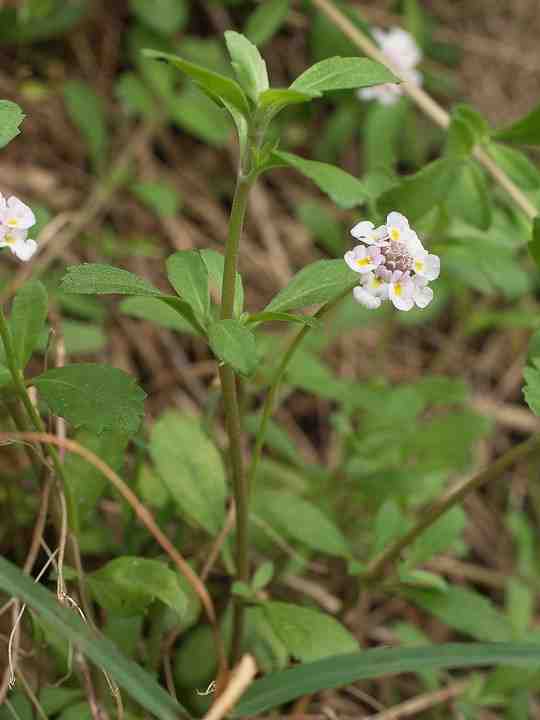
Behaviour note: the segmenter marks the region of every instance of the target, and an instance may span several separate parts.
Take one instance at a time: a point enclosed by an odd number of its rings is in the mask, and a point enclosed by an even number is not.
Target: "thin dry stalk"
[[[205,716],[203,720],[220,720],[231,710],[254,679],[257,672],[257,667],[254,658],[250,655],[244,655],[239,663],[232,673],[229,681],[222,693],[216,700],[209,711]]]

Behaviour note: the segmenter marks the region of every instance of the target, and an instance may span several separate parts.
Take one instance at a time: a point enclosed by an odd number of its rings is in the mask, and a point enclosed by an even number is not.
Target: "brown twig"
[[[419,713],[423,712],[435,706],[449,701],[465,692],[470,685],[470,680],[456,683],[446,688],[422,695],[399,704],[393,708],[384,711],[371,716],[366,720],[401,720],[402,718],[417,717]]]
[[[233,671],[229,682],[221,695],[216,700],[207,714],[205,715],[203,720],[220,720],[231,710],[253,680],[257,672],[257,667],[255,661],[251,655],[244,655],[238,665]]]

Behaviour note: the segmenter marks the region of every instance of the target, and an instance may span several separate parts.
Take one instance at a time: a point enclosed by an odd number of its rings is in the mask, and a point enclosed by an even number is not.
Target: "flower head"
[[[419,86],[422,82],[422,76],[415,68],[422,58],[422,53],[415,40],[411,34],[399,27],[394,27],[386,31],[376,28],[372,31],[375,39],[379,45],[382,52],[399,72],[406,82]],[[393,105],[403,93],[402,86],[394,83],[387,83],[381,85],[360,89],[357,94],[361,99],[368,100],[374,99],[384,105]]]
[[[385,224],[378,227],[368,221],[363,221],[352,227],[351,234],[366,244],[357,246],[345,254],[344,259],[351,269],[363,275],[360,283],[352,292],[358,302],[371,309],[377,308],[386,300],[390,300],[397,309],[407,311],[416,306],[424,309],[431,301],[434,293],[427,283],[438,278],[440,271],[440,261],[439,257],[426,251],[416,233],[410,226],[406,217],[397,212],[390,212],[387,217]]]
[[[16,197],[12,196],[6,200],[0,193],[0,248],[4,247],[8,247],[14,255],[23,261],[27,261],[33,256],[37,249],[37,243],[32,239],[28,239],[28,231],[36,222],[35,216],[31,209]]]

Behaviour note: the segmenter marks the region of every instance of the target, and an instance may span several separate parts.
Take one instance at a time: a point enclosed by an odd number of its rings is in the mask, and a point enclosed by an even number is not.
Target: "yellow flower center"
[[[424,268],[424,262],[421,260],[416,260],[415,263],[415,271],[417,272],[421,272]]]
[[[18,221],[17,218],[13,217],[7,220],[7,224],[12,227],[16,227],[18,225]]]
[[[399,241],[400,237],[400,230],[394,227],[390,230],[389,236],[390,235],[391,240],[396,242]]]
[[[356,260],[356,264],[360,267],[365,267],[371,264],[371,258],[368,256],[363,258]]]
[[[394,288],[395,295],[399,297],[402,293],[402,287],[400,283],[395,283]]]

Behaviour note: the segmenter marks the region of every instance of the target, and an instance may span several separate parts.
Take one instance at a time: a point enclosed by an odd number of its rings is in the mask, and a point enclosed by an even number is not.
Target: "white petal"
[[[409,229],[409,223],[406,217],[398,212],[394,211],[388,214],[386,223],[388,227],[392,226],[397,228],[402,231],[405,231]]]
[[[440,274],[440,258],[436,255],[432,254],[428,254],[425,262],[425,266],[424,275],[429,282],[438,278]]]
[[[369,309],[375,309],[381,306],[381,299],[373,295],[364,288],[358,286],[353,289],[353,295],[355,300],[365,307]]]
[[[432,300],[434,295],[432,289],[426,285],[421,287],[416,287],[414,293],[414,301],[416,305],[420,308],[424,308],[428,306]]]
[[[402,241],[405,243],[410,254],[414,256],[421,255],[427,255],[427,251],[425,249],[416,232],[409,228],[403,234]]]
[[[25,241],[18,241],[11,247],[12,251],[20,260],[24,261],[28,261],[35,253],[37,249],[37,243],[33,239],[29,239]]]
[[[357,239],[363,240],[367,238],[373,234],[375,227],[373,222],[367,221],[361,221],[354,226],[350,231],[351,235]]]
[[[7,202],[7,207],[3,210],[2,215],[3,222],[9,226],[19,229],[28,229],[36,223],[36,219],[32,210],[15,196],[11,196]]]
[[[397,291],[396,283],[391,283],[389,287],[389,298],[395,307],[400,310],[407,311],[411,309],[414,305],[414,298],[413,300],[414,288],[413,283],[409,281],[400,285],[400,292]]]

